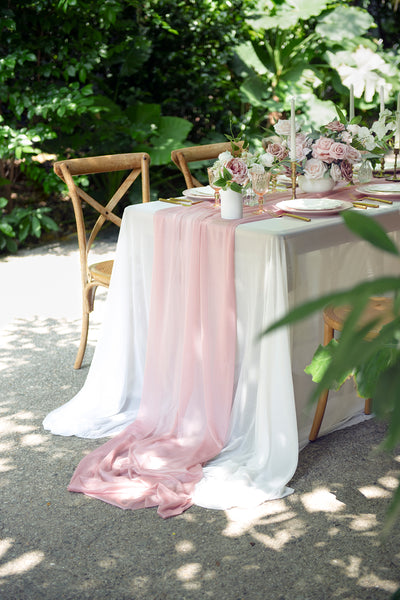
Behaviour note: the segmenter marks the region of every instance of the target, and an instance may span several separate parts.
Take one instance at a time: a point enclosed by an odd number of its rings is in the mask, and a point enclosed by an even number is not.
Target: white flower
[[[261,174],[265,172],[265,170],[262,164],[256,163],[255,163],[251,165],[250,170],[249,168],[250,173],[259,174],[259,173]]]
[[[374,122],[371,127],[371,132],[375,134],[378,139],[381,140],[386,136],[388,132],[395,129],[395,125],[394,122],[385,123],[385,113],[379,119],[379,120]],[[389,111],[384,110],[384,113]]]
[[[291,131],[291,124],[290,120],[279,119],[277,122],[274,126],[275,131],[277,135],[282,136],[282,135],[286,136],[290,135]]]
[[[218,160],[221,165],[225,166],[233,157],[232,153],[229,151],[224,151],[218,156]]]
[[[392,86],[382,75],[391,75],[391,67],[378,54],[369,48],[360,45],[352,54],[347,51],[339,52],[335,54],[330,53],[330,61],[333,67],[336,68],[341,78],[343,85],[349,88],[352,83],[354,87],[354,97],[361,98],[363,94],[366,102],[371,102],[375,93],[383,86],[386,98],[391,93]]]
[[[336,182],[340,181],[342,180],[342,176],[340,166],[334,163],[333,163],[330,168],[330,175],[332,179]]]
[[[268,152],[266,152],[262,154],[261,155],[259,158],[261,165],[268,168],[272,167],[273,164],[275,159],[274,155]]]

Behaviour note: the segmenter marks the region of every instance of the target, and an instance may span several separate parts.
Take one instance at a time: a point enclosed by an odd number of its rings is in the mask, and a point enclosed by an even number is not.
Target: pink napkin
[[[233,393],[236,338],[236,317],[234,267],[234,237],[236,225],[244,222],[268,218],[267,214],[255,216],[254,209],[246,208],[244,218],[236,221],[222,220],[218,211],[212,208],[210,203],[205,202],[192,207],[175,207],[158,211],[154,217],[154,260],[148,338],[142,400],[136,420],[118,435],[85,457],[77,467],[68,489],[88,495],[125,509],[159,506],[158,513],[164,518],[178,514],[191,506],[194,486],[202,477],[202,465],[218,454],[223,447],[228,431]]]

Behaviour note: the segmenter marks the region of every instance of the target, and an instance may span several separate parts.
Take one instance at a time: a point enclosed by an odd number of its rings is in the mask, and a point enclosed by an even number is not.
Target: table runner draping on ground
[[[224,221],[208,205],[190,208],[174,208],[157,213],[154,218],[155,244],[149,327],[142,397],[136,420],[117,436],[84,458],[76,469],[69,486],[69,491],[82,492],[120,507],[133,509],[159,505],[158,513],[165,518],[179,513],[191,506],[194,486],[202,477],[202,465],[218,454],[224,445],[228,431],[233,394],[236,339],[236,318],[234,272],[234,233],[238,223],[266,217],[249,213],[240,221]]]

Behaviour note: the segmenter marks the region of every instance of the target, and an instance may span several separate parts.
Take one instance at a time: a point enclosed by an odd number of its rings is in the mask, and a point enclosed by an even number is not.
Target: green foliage
[[[15,207],[9,214],[4,214],[0,221],[0,251],[5,250],[14,254],[18,249],[18,244],[25,242],[28,238],[40,238],[44,232],[54,231],[58,231],[59,227],[49,215],[50,209],[46,207],[28,208]],[[0,209],[4,209],[7,205],[7,198],[0,197]]]
[[[236,69],[243,79],[240,90],[244,101],[250,104],[247,121],[256,130],[261,126],[268,128],[270,118],[290,110],[289,96],[296,95],[296,105],[308,123],[318,127],[329,121],[335,113],[335,103],[348,109],[349,81],[357,82],[356,109],[376,112],[379,103],[378,86],[384,83],[392,88],[391,101],[394,105],[397,92],[400,88],[398,81],[398,61],[395,50],[389,51],[383,50],[379,41],[374,37],[376,28],[373,18],[364,7],[351,6],[349,2],[296,0],[281,0],[277,2],[258,0],[256,8],[247,21],[252,29],[248,40],[238,47]],[[376,57],[374,62],[368,54],[364,58],[356,53],[365,51]]]

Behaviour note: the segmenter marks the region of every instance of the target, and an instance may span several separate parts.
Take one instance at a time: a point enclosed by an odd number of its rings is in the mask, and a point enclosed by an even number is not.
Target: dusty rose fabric
[[[208,202],[189,208],[176,207],[158,211],[154,216],[155,244],[149,330],[142,400],[136,420],[118,435],[85,457],[77,467],[68,489],[88,495],[125,509],[159,506],[158,512],[163,519],[180,513],[192,505],[191,496],[195,485],[202,477],[202,465],[219,453],[226,439],[233,395],[236,336],[236,317],[234,271],[234,242],[235,228],[239,223],[269,217],[256,215],[249,208],[241,221],[221,220],[219,213]]]

